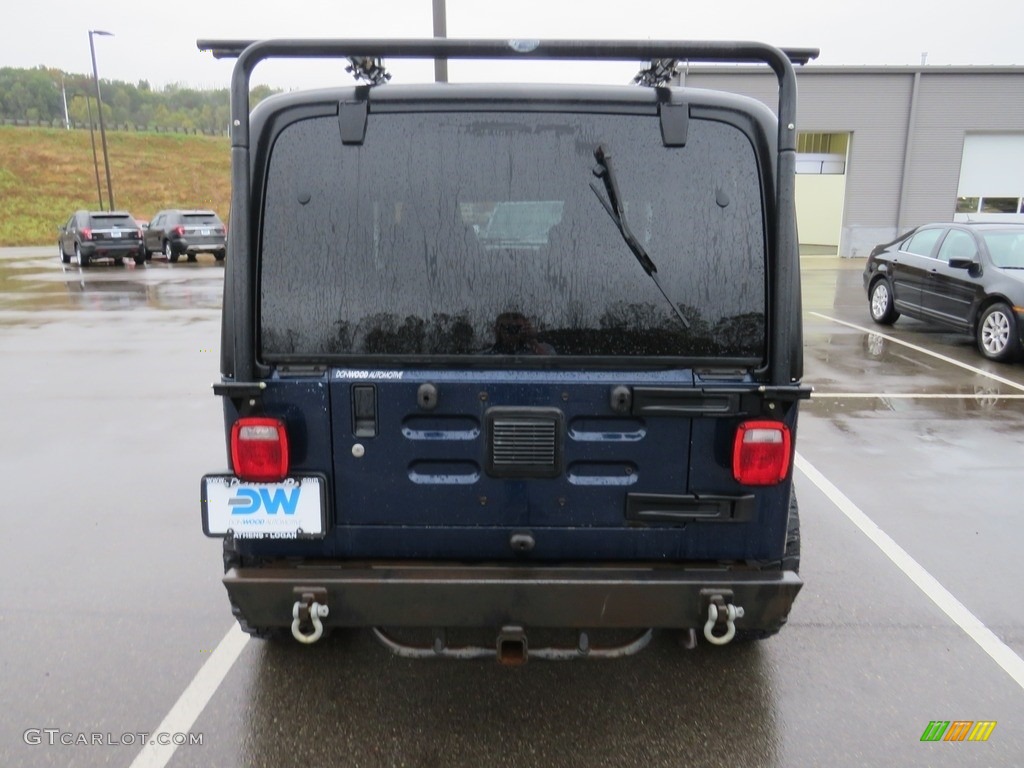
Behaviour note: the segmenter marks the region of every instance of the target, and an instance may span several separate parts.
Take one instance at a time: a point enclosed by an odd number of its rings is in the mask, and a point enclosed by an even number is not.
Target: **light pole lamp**
[[[89,36],[90,48],[99,117],[99,122],[107,185],[109,210],[114,211],[114,200],[112,190],[111,177],[104,123],[99,80],[97,70],[96,59],[93,39],[94,35],[107,36],[114,36],[110,32],[99,30],[89,30]]]

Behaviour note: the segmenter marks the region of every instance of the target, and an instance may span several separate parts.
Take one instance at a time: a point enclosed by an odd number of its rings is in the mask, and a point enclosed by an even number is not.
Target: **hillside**
[[[0,126],[0,246],[55,244],[56,230],[77,209],[96,209],[98,205],[96,182],[89,131],[85,130]],[[230,146],[228,137],[140,132],[108,131],[107,136],[115,207],[142,219],[149,219],[161,208],[212,208],[227,220],[230,201]],[[105,208],[106,183],[99,132],[96,136],[98,166]]]

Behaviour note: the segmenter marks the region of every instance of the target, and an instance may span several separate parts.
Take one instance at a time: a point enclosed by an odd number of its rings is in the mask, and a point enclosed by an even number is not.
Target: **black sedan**
[[[129,213],[121,211],[87,211],[81,210],[74,213],[58,231],[58,251],[61,262],[67,264],[73,256],[80,267],[86,267],[98,259],[111,259],[115,265],[123,265],[125,257],[132,258],[138,264],[142,264],[145,260],[141,228]]]
[[[869,258],[863,276],[871,317],[877,323],[890,326],[901,314],[974,335],[980,352],[988,359],[1005,362],[1018,359],[1024,347],[1024,224],[952,223],[923,225],[895,241],[875,247]]]

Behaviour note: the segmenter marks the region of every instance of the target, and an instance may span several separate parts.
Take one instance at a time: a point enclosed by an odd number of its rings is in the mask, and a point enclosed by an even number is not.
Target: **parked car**
[[[901,314],[974,335],[980,352],[988,359],[1005,362],[1017,359],[1024,348],[1022,315],[1024,311],[1024,224],[969,223],[961,224],[938,223],[921,226],[892,242],[877,246],[870,255],[863,274],[872,320],[883,325],[891,325]]]
[[[141,228],[129,213],[121,211],[108,212],[79,210],[75,212],[63,226],[59,227],[58,247],[60,260],[65,264],[70,263],[72,256],[81,267],[87,266],[96,259],[112,259],[115,265],[122,266],[125,258],[133,258],[138,265],[145,262]]]
[[[198,253],[205,252],[212,253],[218,261],[223,260],[226,254],[226,241],[227,231],[225,225],[213,210],[188,210],[170,209],[158,212],[150,221],[144,236],[147,257],[158,252],[163,254],[169,262],[175,263],[181,255],[187,255],[189,261],[195,261]]]

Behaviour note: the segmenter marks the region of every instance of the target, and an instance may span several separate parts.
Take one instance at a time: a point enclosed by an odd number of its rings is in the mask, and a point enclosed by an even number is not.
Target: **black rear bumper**
[[[231,568],[223,579],[229,595],[251,627],[290,627],[294,603],[311,594],[331,610],[323,622],[327,626],[354,627],[500,627],[508,625],[556,628],[696,628],[706,623],[710,599],[717,595],[745,610],[736,629],[776,630],[784,623],[803,581],[792,571],[775,572],[686,569],[632,564],[582,567],[445,565],[416,563],[356,564],[261,568]]]

